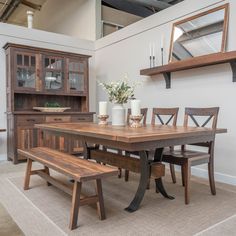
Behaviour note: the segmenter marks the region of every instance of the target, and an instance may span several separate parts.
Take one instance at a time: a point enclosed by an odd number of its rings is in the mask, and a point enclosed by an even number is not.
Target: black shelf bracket
[[[169,72],[164,72],[163,75],[165,79],[166,85],[166,89],[170,89],[171,87],[171,73]]]
[[[233,76],[232,81],[232,82],[236,82],[236,61],[231,61],[230,63],[233,75],[232,78]]]

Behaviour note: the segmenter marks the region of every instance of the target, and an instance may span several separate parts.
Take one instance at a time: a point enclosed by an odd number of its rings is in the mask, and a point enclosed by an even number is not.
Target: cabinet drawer
[[[21,116],[17,116],[17,125],[26,126],[33,126],[35,124],[44,123],[44,117],[40,115],[41,116],[39,116],[23,115]]]
[[[75,115],[71,117],[71,121],[74,122],[92,122],[93,120],[93,116],[91,115]]]
[[[70,122],[71,120],[71,116],[46,116],[46,119],[45,119],[47,123],[54,122],[58,123],[63,122]]]

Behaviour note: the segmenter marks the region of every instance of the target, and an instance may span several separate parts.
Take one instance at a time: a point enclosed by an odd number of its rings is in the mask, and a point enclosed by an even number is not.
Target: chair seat
[[[170,159],[176,159],[177,162],[178,162],[178,159],[184,159],[189,160],[187,159],[196,160],[200,160],[205,159],[209,160],[210,156],[210,154],[203,152],[196,151],[190,150],[171,150],[167,151],[164,151],[163,156],[163,161],[165,162],[169,162]],[[174,164],[171,160],[170,162]]]

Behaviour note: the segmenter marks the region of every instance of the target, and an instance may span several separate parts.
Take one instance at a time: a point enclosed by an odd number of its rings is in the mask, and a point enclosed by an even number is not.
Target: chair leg
[[[32,166],[32,160],[28,158],[27,160],[27,164],[25,176],[24,183],[24,190],[28,190],[29,188],[30,179]]]
[[[172,182],[175,183],[176,183],[176,179],[175,170],[174,164],[170,164],[170,171],[172,179]]]
[[[50,176],[50,172],[48,167],[46,166],[44,166],[45,172],[47,174]],[[51,186],[52,185],[48,182],[47,181],[47,186]]]
[[[213,161],[210,161],[208,164],[208,168],[209,182],[212,195],[216,195],[215,181],[214,178],[214,165]]]
[[[125,170],[125,181],[128,182],[129,180],[129,170]]]
[[[72,230],[76,228],[77,227],[77,223],[79,210],[80,201],[80,197],[82,185],[82,183],[75,181],[74,184],[73,189],[72,200],[72,204],[70,217],[70,221],[69,228]]]
[[[122,176],[122,169],[120,168],[118,168],[119,172],[118,174],[118,178],[121,178]]]
[[[185,195],[185,204],[189,204],[190,200],[190,184],[191,170],[191,166],[189,162],[187,162],[183,165],[184,179]]]
[[[96,182],[96,190],[98,198],[97,207],[97,209],[100,220],[102,220],[106,219],[105,211],[104,202],[102,188],[102,184],[101,179],[97,179]]]
[[[182,186],[185,186],[185,184],[184,177],[185,179],[184,172],[184,168],[182,164],[181,167],[181,172],[182,182]]]

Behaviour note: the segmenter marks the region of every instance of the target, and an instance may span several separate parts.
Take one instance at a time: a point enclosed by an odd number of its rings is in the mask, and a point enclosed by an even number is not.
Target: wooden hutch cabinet
[[[17,148],[24,149],[34,147],[41,144],[41,132],[34,128],[34,124],[38,123],[61,122],[92,122],[94,112],[89,112],[88,68],[88,60],[90,56],[32,47],[8,43],[4,47],[6,54],[6,59],[7,81],[6,85],[7,101],[8,159],[16,163],[24,158],[17,154]],[[63,151],[72,153],[81,149],[81,145],[79,141],[67,139],[63,137],[53,136],[45,137],[47,146]],[[56,113],[42,112],[33,110],[33,107],[44,107],[46,103],[57,103],[62,107],[71,107],[71,109],[64,112]]]

